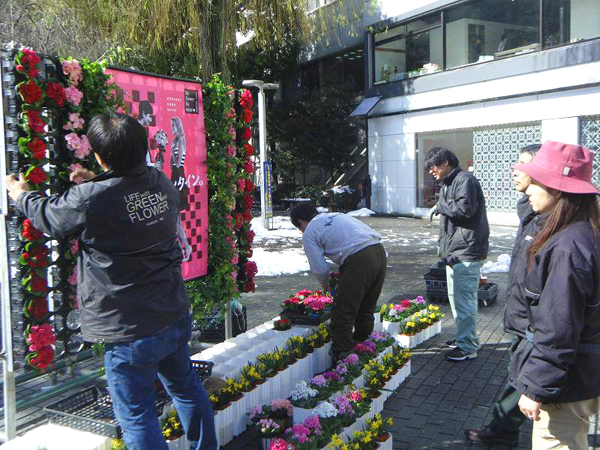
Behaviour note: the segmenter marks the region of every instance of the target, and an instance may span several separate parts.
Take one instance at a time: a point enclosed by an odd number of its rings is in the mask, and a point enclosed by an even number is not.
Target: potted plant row
[[[330,317],[333,300],[330,293],[321,291],[313,291],[304,289],[292,295],[282,303],[282,311],[280,315],[282,319],[288,319],[292,324],[313,325],[317,325],[324,322]]]
[[[395,337],[398,342],[402,345],[409,348],[413,348],[433,336],[441,332],[441,319],[445,316],[439,312],[439,307],[434,305],[428,305],[423,297],[419,296],[411,300],[403,300],[399,303],[382,305],[379,315],[381,322],[381,329],[388,332]]]

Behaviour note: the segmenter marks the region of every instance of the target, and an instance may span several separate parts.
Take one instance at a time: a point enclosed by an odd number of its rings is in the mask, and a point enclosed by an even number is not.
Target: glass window
[[[302,94],[305,98],[313,95],[319,95],[320,91],[320,79],[319,62],[317,61],[306,65],[301,67],[301,80]]]
[[[575,42],[582,40],[600,36],[600,3],[596,0],[544,0],[544,47],[551,47]]]
[[[418,134],[418,166],[417,185],[418,207],[425,207],[429,208],[435,205],[439,196],[440,185],[426,169],[424,163],[425,154],[433,147],[443,146],[454,152],[458,158],[461,168],[473,171],[473,131],[450,131],[452,132],[430,133]]]
[[[449,68],[539,50],[539,21],[540,13],[538,0],[479,0],[454,8],[449,9],[446,14],[446,67]]]
[[[439,71],[442,67],[442,35],[439,23],[439,14],[436,14],[381,33],[375,36],[376,44],[374,48],[375,60],[375,84],[401,80],[410,77]]]

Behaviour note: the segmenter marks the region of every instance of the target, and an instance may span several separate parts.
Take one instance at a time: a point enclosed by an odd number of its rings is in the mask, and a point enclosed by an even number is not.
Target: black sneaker
[[[507,446],[509,447],[518,446],[518,434],[511,434],[508,432],[499,432],[494,430],[488,426],[483,426],[476,429],[468,429],[464,431],[468,441],[485,444],[495,444]]]
[[[445,341],[444,346],[452,349],[457,348],[456,339],[450,339],[452,340]]]
[[[445,357],[450,360],[455,361],[461,361],[469,359],[473,359],[477,357],[477,352],[469,353],[465,352],[464,350],[459,347],[457,347],[445,354]]]

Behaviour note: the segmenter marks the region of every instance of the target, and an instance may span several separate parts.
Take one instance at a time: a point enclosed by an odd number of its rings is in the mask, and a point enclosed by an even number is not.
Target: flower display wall
[[[70,180],[71,173],[80,167],[99,173],[100,169],[93,156],[86,133],[89,122],[95,115],[125,108],[119,87],[111,83],[102,63],[42,57],[29,48],[13,52],[18,120],[18,162],[14,169],[24,173],[31,189],[60,194],[82,180]],[[254,277],[257,271],[256,263],[250,261],[254,234],[250,227],[254,186],[252,157],[255,151],[249,142],[252,135],[249,124],[252,119],[252,94],[246,90],[239,91],[224,84],[215,76],[210,82],[203,85],[209,193],[209,267],[207,276],[185,283],[193,303],[195,318],[202,318],[215,307],[222,309],[228,300],[239,297],[240,293],[254,291]],[[24,357],[30,367],[43,371],[52,366],[52,360],[74,354],[86,347],[79,335],[76,261],[80,246],[76,235],[53,242],[21,217],[19,222],[20,230],[19,261],[23,303]],[[51,292],[54,307],[49,309],[48,296]]]
[[[209,251],[208,272],[205,277],[187,282],[186,285],[194,306],[194,315],[196,319],[201,319],[210,314],[215,308],[222,310],[228,300],[239,297],[240,293],[254,291],[254,277],[257,271],[256,264],[251,261],[254,233],[250,228],[252,200],[255,187],[252,180],[254,167],[251,160],[254,150],[248,141],[252,135],[248,124],[252,117],[251,109],[253,102],[251,93],[246,90],[239,92],[232,87],[224,84],[216,74],[211,81],[203,85],[203,93],[207,150],[207,160],[209,195]]]
[[[121,106],[117,88],[110,84],[101,64],[83,61],[42,58],[32,49],[22,49],[15,54],[15,75],[20,111],[18,148],[19,148],[18,170],[24,173],[31,189],[60,194],[72,185],[69,176],[74,169],[83,167],[97,172],[98,168],[85,133],[89,120],[96,114],[113,110]],[[61,344],[58,356],[63,357],[81,350],[84,346],[81,340],[71,339],[79,330],[78,318],[70,314],[77,309],[76,298],[77,272],[75,265],[78,243],[76,237],[57,241],[50,241],[26,219],[22,222],[21,237],[20,277],[23,289],[23,331],[26,344],[25,362],[33,369],[45,371],[54,361],[57,341]],[[54,309],[49,311],[47,294],[52,293]],[[52,268],[52,286],[48,284],[49,268]],[[51,262],[51,250],[58,256]]]

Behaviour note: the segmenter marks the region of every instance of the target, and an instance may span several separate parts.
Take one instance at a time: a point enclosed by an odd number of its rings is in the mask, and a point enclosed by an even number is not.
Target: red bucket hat
[[[566,193],[585,194],[600,194],[600,192],[591,181],[592,177],[594,153],[582,146],[566,144],[554,141],[545,141],[531,162],[526,164],[516,164],[514,168],[526,173],[538,182],[546,186]]]

